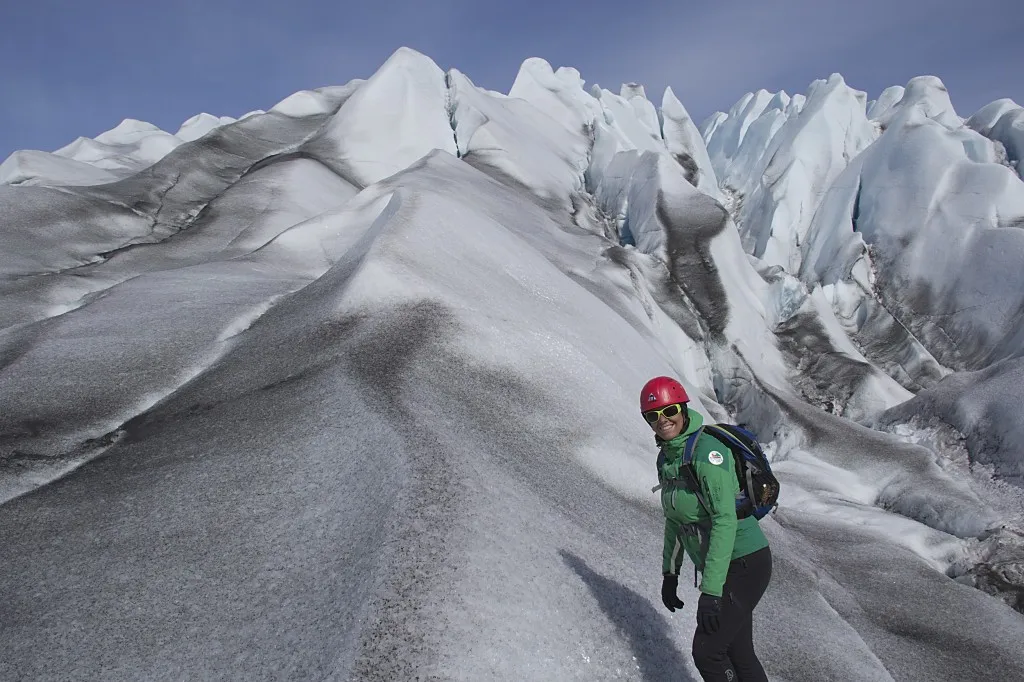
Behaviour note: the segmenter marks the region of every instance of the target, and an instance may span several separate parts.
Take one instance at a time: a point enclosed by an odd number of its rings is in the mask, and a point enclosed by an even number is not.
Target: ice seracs
[[[972,459],[993,464],[1001,476],[1019,477],[1020,458],[1009,453],[1019,450],[1021,437],[1011,420],[982,417],[997,412],[1017,374],[1013,364],[1024,348],[1018,312],[1023,304],[1019,264],[1024,256],[1019,225],[1024,223],[1024,187],[1012,169],[1019,169],[1019,147],[1014,137],[1021,110],[1012,100],[996,100],[965,121],[954,111],[944,84],[934,76],[922,76],[885,90],[867,109],[868,123],[876,128],[874,136],[859,122],[866,134],[853,146],[839,144],[841,135],[825,136],[819,149],[796,159],[803,168],[818,168],[824,190],[795,258],[781,263],[827,301],[844,331],[872,361],[920,397],[888,412],[888,421],[917,415],[943,419],[965,434]],[[724,149],[736,141],[735,129],[719,140],[731,116],[719,115],[707,122],[709,148]],[[828,147],[844,149],[844,161],[831,181],[828,170],[807,161]],[[750,177],[729,180],[733,185],[748,187],[775,178],[756,166]],[[746,240],[747,249],[772,261],[770,249],[756,240]],[[792,191],[781,191],[782,205],[802,195],[804,183],[796,182]],[[813,91],[800,117],[786,126],[795,126],[814,111]],[[793,141],[776,143],[780,154],[799,152]],[[765,229],[770,224],[761,206],[752,224]],[[750,196],[745,196],[740,220],[751,220]],[[752,96],[745,97],[734,110],[751,109]],[[729,159],[720,159],[719,173],[729,175]],[[970,385],[970,393],[957,400],[957,386]],[[748,136],[765,116],[747,126]],[[986,426],[999,422],[994,438]],[[849,109],[860,113],[860,101]]]
[[[948,105],[948,94],[931,79],[911,81],[904,98],[884,115],[885,132],[831,186],[805,241],[804,254],[809,260],[802,275],[810,281],[840,266],[835,245],[863,239],[871,254],[871,266],[877,278],[872,286],[887,308],[901,320],[944,366],[960,369],[975,369],[1019,352],[1020,344],[1016,311],[1024,302],[1024,281],[1019,262],[1024,253],[1024,233],[1007,227],[1024,222],[1024,185],[1009,167],[993,162],[992,143],[964,125]],[[861,258],[854,249],[842,248],[848,259]]]
[[[755,93],[746,93],[722,118],[716,115],[711,117],[702,124],[702,133],[711,159],[717,169],[725,168],[727,160],[735,156],[750,124],[760,116],[774,95],[765,90],[760,90]]]
[[[743,184],[743,204],[738,219],[740,230],[747,250],[767,263],[783,265],[790,273],[799,270],[802,243],[818,206],[829,187],[850,161],[875,139],[876,132],[865,116],[865,93],[849,88],[840,76],[834,75],[826,81],[817,81],[811,85],[806,103],[798,116],[789,118],[774,132],[769,128],[770,141],[762,156],[766,163],[753,165],[752,182]],[[767,112],[779,112],[772,119],[782,118],[783,100],[773,99],[764,107]],[[756,131],[755,122],[748,127],[751,132]]]

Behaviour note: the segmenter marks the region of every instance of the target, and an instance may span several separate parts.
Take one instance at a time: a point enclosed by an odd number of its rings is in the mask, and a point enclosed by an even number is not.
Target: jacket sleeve
[[[679,569],[683,561],[685,554],[681,539],[679,537],[679,523],[665,518],[663,562],[663,575],[666,574],[678,575]]]
[[[723,457],[722,464],[714,464],[708,461],[707,453],[695,458],[695,469],[708,504],[711,521],[710,538],[700,586],[701,592],[721,597],[733,552],[738,522],[735,507],[735,497],[739,489],[731,453],[726,447],[717,446],[706,450],[717,450]]]

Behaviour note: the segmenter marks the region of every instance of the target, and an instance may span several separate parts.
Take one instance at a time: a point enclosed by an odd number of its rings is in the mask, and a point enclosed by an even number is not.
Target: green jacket
[[[735,499],[739,489],[733,458],[728,448],[711,435],[703,433],[694,448],[693,465],[705,501],[711,509],[705,510],[690,486],[667,483],[661,489],[661,500],[665,518],[663,573],[677,575],[683,560],[683,549],[702,573],[700,592],[722,597],[723,587],[731,561],[769,545],[755,518],[736,519]],[[661,443],[664,459],[660,466],[659,480],[679,478],[689,481],[683,462],[686,439],[703,424],[702,415],[688,408],[689,422],[683,432],[674,439]]]

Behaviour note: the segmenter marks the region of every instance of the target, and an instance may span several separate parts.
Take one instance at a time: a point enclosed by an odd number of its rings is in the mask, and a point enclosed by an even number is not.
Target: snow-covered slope
[[[833,76],[804,96],[756,93],[698,130],[670,90],[658,110],[638,86],[588,90],[577,71],[527,59],[508,95],[479,89],[463,74],[402,48],[368,79],[296,94],[267,110],[224,125],[201,115],[174,147],[138,171],[96,187],[7,186],[0,194],[0,478],[5,610],[0,677],[444,679],[697,679],[688,654],[696,594],[684,589],[687,608],[670,616],[658,604],[662,514],[651,491],[656,452],[635,404],[638,387],[653,374],[679,375],[705,416],[748,424],[766,444],[785,487],[780,510],[764,522],[776,560],[773,582],[755,619],[760,652],[772,679],[980,679],[994,669],[1009,678],[1024,676],[1024,617],[1007,604],[1019,595],[1005,579],[1020,563],[1021,496],[970,466],[1019,436],[1021,420],[991,400],[1014,391],[1013,325],[991,308],[956,319],[991,334],[983,348],[935,341],[959,330],[890,283],[919,258],[944,258],[949,278],[999,294],[1012,272],[991,283],[961,271],[974,255],[936,248],[960,203],[934,204],[938,222],[907,239],[883,186],[913,179],[927,198],[956,196],[913,154],[961,154],[992,221],[1013,215],[1016,177],[987,153],[995,143],[960,125],[927,80],[879,98],[869,121],[864,97]],[[163,137],[139,125],[117,143],[151,147]],[[846,189],[853,174],[864,208],[854,216]],[[762,256],[748,253],[774,221]],[[907,136],[937,126],[918,148]],[[950,357],[975,363],[969,376]]]

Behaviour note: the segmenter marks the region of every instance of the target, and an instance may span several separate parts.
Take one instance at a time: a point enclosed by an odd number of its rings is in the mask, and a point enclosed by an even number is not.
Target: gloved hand
[[[664,573],[661,594],[663,603],[670,612],[674,612],[678,608],[684,608],[684,602],[677,597],[678,576]]]
[[[696,617],[698,625],[703,632],[709,635],[717,632],[720,626],[720,617],[722,605],[722,598],[703,593],[699,597]]]

